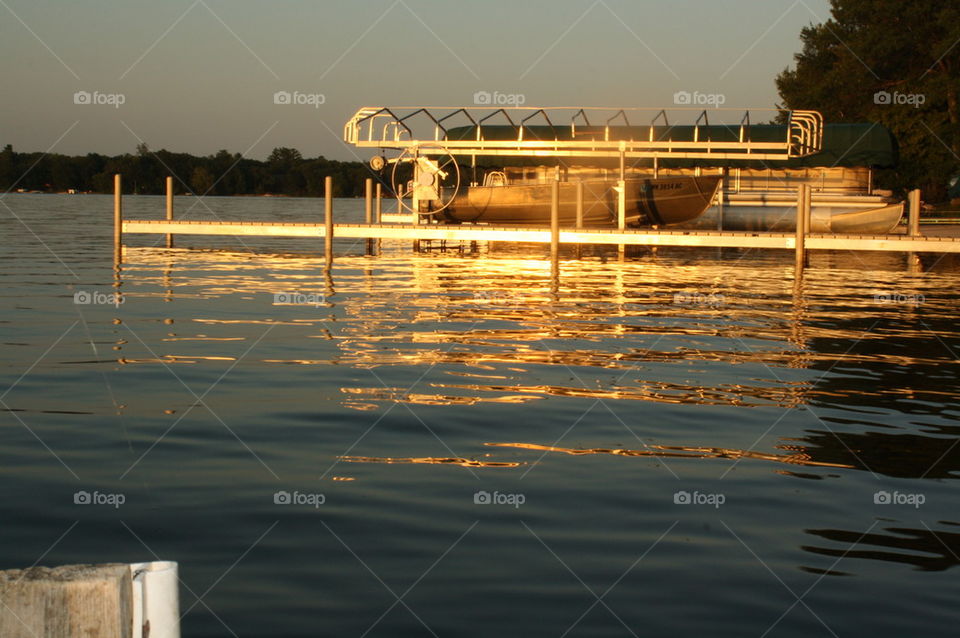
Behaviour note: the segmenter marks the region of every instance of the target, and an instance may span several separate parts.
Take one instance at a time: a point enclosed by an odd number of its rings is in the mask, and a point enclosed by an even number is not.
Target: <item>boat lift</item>
[[[619,190],[621,228],[623,220],[626,164],[627,160],[652,159],[655,178],[660,159],[759,160],[776,162],[818,153],[822,148],[823,118],[819,112],[802,110],[782,111],[787,122],[785,139],[777,141],[753,141],[749,111],[745,112],[738,125],[727,126],[736,139],[716,141],[706,135],[710,114],[729,112],[733,109],[671,109],[670,114],[696,115],[693,124],[680,125],[692,130],[692,139],[675,140],[666,109],[583,107],[484,107],[361,107],[344,126],[344,141],[358,148],[378,149],[381,153],[371,159],[371,167],[378,171],[393,164],[391,184],[400,204],[409,211],[429,216],[447,208],[459,192],[461,175],[457,157],[469,156],[475,169],[478,156],[602,159],[620,159]],[[397,183],[399,165],[412,164],[413,178],[407,185]],[[403,200],[404,189],[412,193],[409,207]],[[638,126],[630,122],[650,118],[649,123]],[[400,153],[388,160],[382,152]]]

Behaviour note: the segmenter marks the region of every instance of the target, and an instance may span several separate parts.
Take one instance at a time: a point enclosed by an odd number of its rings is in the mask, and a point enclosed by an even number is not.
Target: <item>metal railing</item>
[[[343,140],[357,147],[402,150],[417,148],[428,155],[431,149],[439,149],[452,155],[485,155],[550,157],[728,159],[782,160],[811,155],[822,150],[824,119],[817,111],[758,109],[786,114],[785,134],[781,140],[757,141],[752,133],[750,111],[746,111],[737,125],[709,124],[710,116],[717,122],[734,109],[670,109],[675,124],[671,125],[666,109],[578,107],[487,107],[365,107],[358,110],[344,126]],[[467,130],[470,135],[452,138],[449,133],[454,129]],[[710,138],[721,127],[727,129],[726,139]],[[633,125],[630,120],[647,119],[651,112],[656,112],[646,125]],[[690,124],[676,124],[683,115],[695,116]],[[685,131],[691,139],[674,139],[674,132]],[[543,123],[529,124],[534,119]]]

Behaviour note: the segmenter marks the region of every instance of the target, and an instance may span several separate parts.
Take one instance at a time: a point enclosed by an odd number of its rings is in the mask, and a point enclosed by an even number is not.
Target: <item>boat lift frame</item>
[[[344,125],[343,141],[356,147],[395,150],[420,149],[422,154],[546,157],[613,158],[629,159],[660,158],[727,160],[747,159],[777,161],[814,154],[822,150],[823,118],[817,111],[762,109],[786,114],[786,135],[782,141],[758,142],[752,140],[749,109],[738,124],[729,128],[737,133],[737,141],[715,141],[702,137],[705,127],[709,126],[709,114],[734,111],[734,109],[671,108],[671,113],[695,114],[692,140],[675,140],[662,134],[662,128],[671,129],[666,109],[586,107],[487,107],[362,107]],[[517,131],[516,139],[487,139],[484,134],[484,124],[498,115]],[[459,115],[476,130],[476,139],[450,139],[448,121]],[[637,132],[630,119],[647,115],[655,110],[643,139],[623,138],[622,131]],[[541,120],[554,134],[554,139],[532,139],[526,135],[534,118]],[[590,119],[604,123],[600,126],[591,125]],[[553,124],[566,119],[568,124]]]
[[[437,175],[427,175],[421,180],[422,169],[417,158],[421,156],[471,156],[471,166],[476,167],[478,156],[604,159],[619,159],[619,178],[616,184],[618,229],[625,229],[626,220],[626,166],[628,160],[652,159],[654,178],[658,175],[660,158],[725,160],[746,159],[772,161],[783,161],[816,153],[822,149],[823,119],[819,112],[799,110],[791,111],[775,110],[786,115],[786,134],[781,141],[757,142],[752,139],[749,110],[744,114],[738,126],[736,140],[713,141],[707,133],[709,124],[708,109],[680,108],[674,110],[687,115],[695,114],[692,140],[674,140],[669,133],[672,129],[665,109],[657,109],[640,140],[633,137],[644,128],[632,126],[628,116],[648,115],[654,109],[589,107],[486,107],[362,107],[344,126],[344,141],[359,148],[400,151],[400,156],[391,162],[412,161],[414,178],[409,184],[412,191],[409,207],[404,201],[400,185],[393,184],[399,206],[415,213],[414,220],[424,214],[436,220],[435,214],[451,203],[459,191],[459,177],[445,200]],[[516,132],[516,139],[488,139],[484,134],[484,123],[500,115]],[[451,139],[448,121],[457,116],[469,122],[475,132],[475,139]],[[545,122],[536,129],[538,134],[547,129],[553,134],[553,140],[524,134],[533,130],[528,123],[536,118]],[[570,124],[560,126],[553,123],[568,119]],[[591,119],[604,122],[602,126],[591,125]],[[732,109],[710,109],[721,113]],[[376,159],[381,167],[387,162]],[[623,126],[613,125],[622,120]]]

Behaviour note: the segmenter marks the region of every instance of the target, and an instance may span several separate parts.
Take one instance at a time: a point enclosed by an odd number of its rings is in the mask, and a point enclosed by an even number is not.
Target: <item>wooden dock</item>
[[[681,231],[634,229],[560,229],[559,242],[563,244],[592,244],[646,246],[733,247],[794,250],[797,244],[796,234],[791,233],[731,231]],[[492,226],[479,225],[463,226],[373,223],[369,224],[335,224],[333,234],[337,238],[397,240],[491,241],[547,244],[551,242],[551,228]],[[210,235],[326,238],[326,224],[203,221],[126,220],[122,224],[122,233],[186,235]],[[960,238],[893,235],[807,234],[804,241],[806,249],[914,252],[960,253]]]
[[[114,260],[116,265],[122,261],[123,234],[166,234],[166,247],[173,247],[175,235],[200,235],[323,238],[324,252],[328,266],[333,261],[333,238],[412,241],[417,249],[422,241],[501,242],[549,244],[553,269],[557,267],[560,244],[634,246],[720,247],[792,250],[795,254],[795,268],[799,275],[806,265],[808,250],[878,251],[910,253],[960,253],[960,237],[921,236],[919,228],[920,192],[911,191],[907,234],[869,235],[845,234],[812,234],[808,232],[811,206],[811,189],[806,183],[799,187],[797,195],[797,231],[792,233],[736,231],[693,231],[634,229],[625,228],[621,214],[619,228],[560,228],[558,182],[553,187],[551,225],[541,227],[519,226],[421,224],[411,223],[411,217],[381,214],[380,188],[374,201],[372,179],[366,183],[366,223],[334,224],[332,178],[326,177],[323,223],[212,221],[175,220],[173,213],[172,180],[167,180],[166,219],[150,220],[124,220],[122,211],[121,176],[116,174],[114,206]],[[382,223],[390,218],[393,223]]]

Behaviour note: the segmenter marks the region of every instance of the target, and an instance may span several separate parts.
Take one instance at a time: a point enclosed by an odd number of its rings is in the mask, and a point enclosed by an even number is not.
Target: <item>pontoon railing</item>
[[[557,132],[545,110],[543,109],[537,109],[535,112],[526,117],[521,120],[520,125],[518,139],[519,141],[523,141],[523,136],[524,126],[527,121],[535,117],[539,114],[541,114],[554,134],[555,139],[557,139]]]
[[[721,120],[731,109],[670,109],[671,113],[693,113],[691,124],[681,125],[677,116],[668,119],[667,109],[658,109],[647,127],[631,125],[628,113],[635,114],[653,109],[620,109],[589,107],[363,107],[344,126],[344,141],[360,148],[404,150],[415,147],[440,148],[453,155],[625,158],[741,159],[782,160],[814,154],[822,150],[823,118],[818,112],[802,110],[786,111],[786,133],[781,140],[753,141],[750,111],[745,112],[738,125],[710,125],[710,119]],[[450,139],[451,122],[458,116],[473,130],[467,139]],[[538,139],[529,135],[534,126],[527,123],[535,117],[543,118],[553,139]],[[671,133],[679,127],[692,129],[692,139],[675,139]],[[499,114],[516,132],[504,136],[505,125],[487,123]],[[730,133],[728,140],[707,133],[718,126],[726,126]],[[591,125],[591,116],[603,122],[601,126]],[[554,124],[559,119],[569,125]]]
[[[657,120],[661,118],[663,119],[663,126],[669,130],[669,123],[667,115],[665,109],[661,109],[652,119],[650,124],[649,131],[649,141],[652,142],[654,141],[654,132],[656,125]]]
[[[694,142],[699,142],[700,125],[701,121],[705,124],[703,125],[709,127],[709,120],[707,111],[703,110],[696,120],[694,126]]]
[[[750,114],[747,110],[740,122],[739,131],[739,141],[742,143],[746,141],[749,142],[750,140]]]
[[[571,118],[571,131],[572,137],[576,138],[576,121],[578,117],[581,117],[587,127],[591,127],[589,120],[585,111],[581,107]]]

